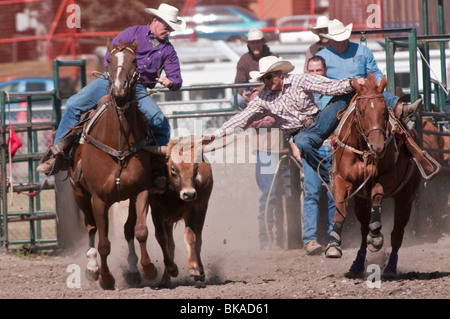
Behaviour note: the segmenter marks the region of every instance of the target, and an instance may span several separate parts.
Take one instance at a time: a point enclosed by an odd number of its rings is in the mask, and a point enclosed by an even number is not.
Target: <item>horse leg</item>
[[[179,272],[178,268],[175,262],[174,263],[175,244],[173,236],[173,224],[165,222],[165,233],[167,237],[167,249],[168,249],[167,253],[168,257],[164,259],[165,264],[165,268],[164,273],[159,284],[159,288],[170,288],[171,277],[177,277]]]
[[[99,266],[97,260],[97,250],[95,247],[95,235],[97,230],[95,221],[92,209],[91,197],[90,193],[86,191],[77,184],[73,185],[74,198],[79,208],[84,214],[85,225],[87,229],[88,233],[88,249],[86,253],[87,262],[85,274],[86,278],[90,281],[97,281],[99,273]]]
[[[384,241],[383,236],[381,232],[382,225],[381,224],[381,207],[384,196],[384,191],[382,186],[378,182],[372,189],[372,196],[371,194],[372,202],[372,207],[370,216],[369,228],[370,230],[367,236],[367,246],[370,251],[375,252],[379,251],[383,247]]]
[[[157,270],[155,266],[151,261],[150,257],[148,253],[147,248],[148,229],[146,221],[149,207],[148,201],[149,191],[143,191],[137,195],[135,208],[136,214],[135,236],[138,241],[140,246],[141,256],[141,262],[142,270],[143,274],[146,279],[151,280],[155,279],[157,275]]]
[[[86,253],[87,260],[88,260],[86,267],[86,278],[90,281],[97,281],[99,276],[99,266],[97,260],[97,250],[95,247],[95,235],[97,230],[96,227],[95,227],[88,225],[89,247]]]
[[[129,199],[129,212],[128,217],[124,226],[124,234],[129,250],[127,260],[128,264],[127,268],[124,272],[124,277],[129,286],[137,286],[141,281],[141,277],[137,266],[138,260],[137,254],[136,254],[134,242],[135,234],[134,228],[135,228],[137,216],[136,213],[135,197]]]
[[[391,233],[391,242],[392,250],[387,264],[384,270],[384,275],[393,275],[397,274],[398,249],[400,249],[403,239],[404,234],[404,230],[409,220],[412,208],[412,202],[406,202],[402,201],[401,197],[396,197],[395,200],[394,223],[393,229]]]
[[[336,209],[333,220],[333,224],[332,229],[328,237],[328,241],[327,246],[325,250],[325,256],[328,258],[342,258],[342,251],[340,247],[341,243],[341,235],[343,224],[346,218],[347,214],[347,203],[345,200],[347,195],[348,183],[338,174],[335,179],[334,183],[335,203]]]
[[[185,230],[184,240],[187,247],[188,253],[188,267],[191,277],[194,277],[194,281],[205,281],[205,275],[202,262],[200,256],[202,241],[202,231],[206,212],[206,208],[202,209],[198,209],[198,206],[197,209],[192,210],[187,216],[185,220],[186,225]]]
[[[109,207],[100,199],[96,196],[93,196],[92,202],[93,204],[94,217],[96,222],[98,233],[98,252],[100,256],[99,283],[102,288],[110,290],[114,289],[115,281],[109,269],[107,262],[107,258],[110,253],[111,248],[111,244],[108,238],[108,213]]]
[[[355,205],[355,214],[360,224],[361,239],[361,243],[357,255],[350,268],[348,273],[345,275],[348,277],[353,278],[361,276],[364,272],[365,268],[365,262],[367,251],[367,235],[369,232],[369,214],[371,207],[371,201],[365,198],[355,197],[354,201]]]

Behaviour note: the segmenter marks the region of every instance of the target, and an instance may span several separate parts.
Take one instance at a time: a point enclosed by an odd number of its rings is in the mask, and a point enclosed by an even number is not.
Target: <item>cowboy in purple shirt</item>
[[[163,113],[152,97],[147,94],[146,88],[152,88],[158,83],[174,91],[180,89],[182,81],[178,56],[168,38],[172,31],[182,31],[185,27],[185,22],[178,17],[179,10],[172,6],[162,3],[158,9],[147,8],[144,10],[152,15],[149,25],[136,26],[128,28],[113,39],[112,44],[118,44],[120,40],[124,43],[130,43],[137,39],[138,45],[136,54],[138,70],[144,83],[139,83],[136,88],[136,96],[139,108],[146,118],[154,135],[157,145],[166,145],[170,136],[170,125]],[[56,157],[62,158],[63,152],[69,148],[77,137],[70,133],[69,127],[74,127],[79,121],[81,114],[93,109],[101,98],[108,93],[108,82],[104,79],[100,78],[93,81],[68,100],[67,104],[56,134],[54,144],[50,147],[37,169],[38,171],[47,175],[52,175],[57,173],[59,169],[55,163]],[[106,67],[109,54],[107,51],[104,61]],[[166,76],[160,76],[163,69]]]

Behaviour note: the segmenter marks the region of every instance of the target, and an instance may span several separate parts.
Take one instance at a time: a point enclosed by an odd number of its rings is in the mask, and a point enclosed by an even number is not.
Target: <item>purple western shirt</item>
[[[112,42],[113,45],[117,45],[121,41],[124,43],[131,43],[137,38],[138,42],[138,46],[136,54],[138,71],[145,82],[154,82],[156,78],[160,76],[162,69],[164,70],[166,77],[173,81],[173,85],[170,90],[175,91],[181,88],[182,84],[182,80],[179,60],[176,51],[168,39],[154,47],[153,48],[152,41],[154,37],[148,25],[140,25],[127,28],[114,38]],[[111,52],[107,51],[104,58],[104,65],[107,66],[107,59],[110,53]],[[146,84],[147,87],[151,88],[155,87],[155,83]]]

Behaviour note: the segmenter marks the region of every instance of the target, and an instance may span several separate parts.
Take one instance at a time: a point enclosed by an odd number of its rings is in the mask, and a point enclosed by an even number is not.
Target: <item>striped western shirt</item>
[[[320,75],[306,74],[288,74],[284,76],[283,87],[281,91],[271,91],[265,88],[261,90],[257,97],[252,99],[246,108],[226,122],[214,134],[217,138],[231,133],[237,129],[247,129],[253,121],[258,120],[270,114],[274,117],[278,127],[289,135],[303,128],[303,124],[306,119],[313,117],[318,114],[319,108],[315,103],[313,94],[316,93],[327,95],[342,95],[354,91],[349,82],[346,78],[340,81],[334,81]]]

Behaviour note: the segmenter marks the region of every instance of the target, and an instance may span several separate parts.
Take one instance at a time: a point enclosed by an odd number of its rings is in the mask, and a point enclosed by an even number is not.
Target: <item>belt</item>
[[[315,116],[313,117],[309,117],[304,120],[303,119],[302,127],[292,133],[291,132],[291,137],[293,137],[299,133],[301,131],[305,129],[310,127],[315,121],[316,117]]]

